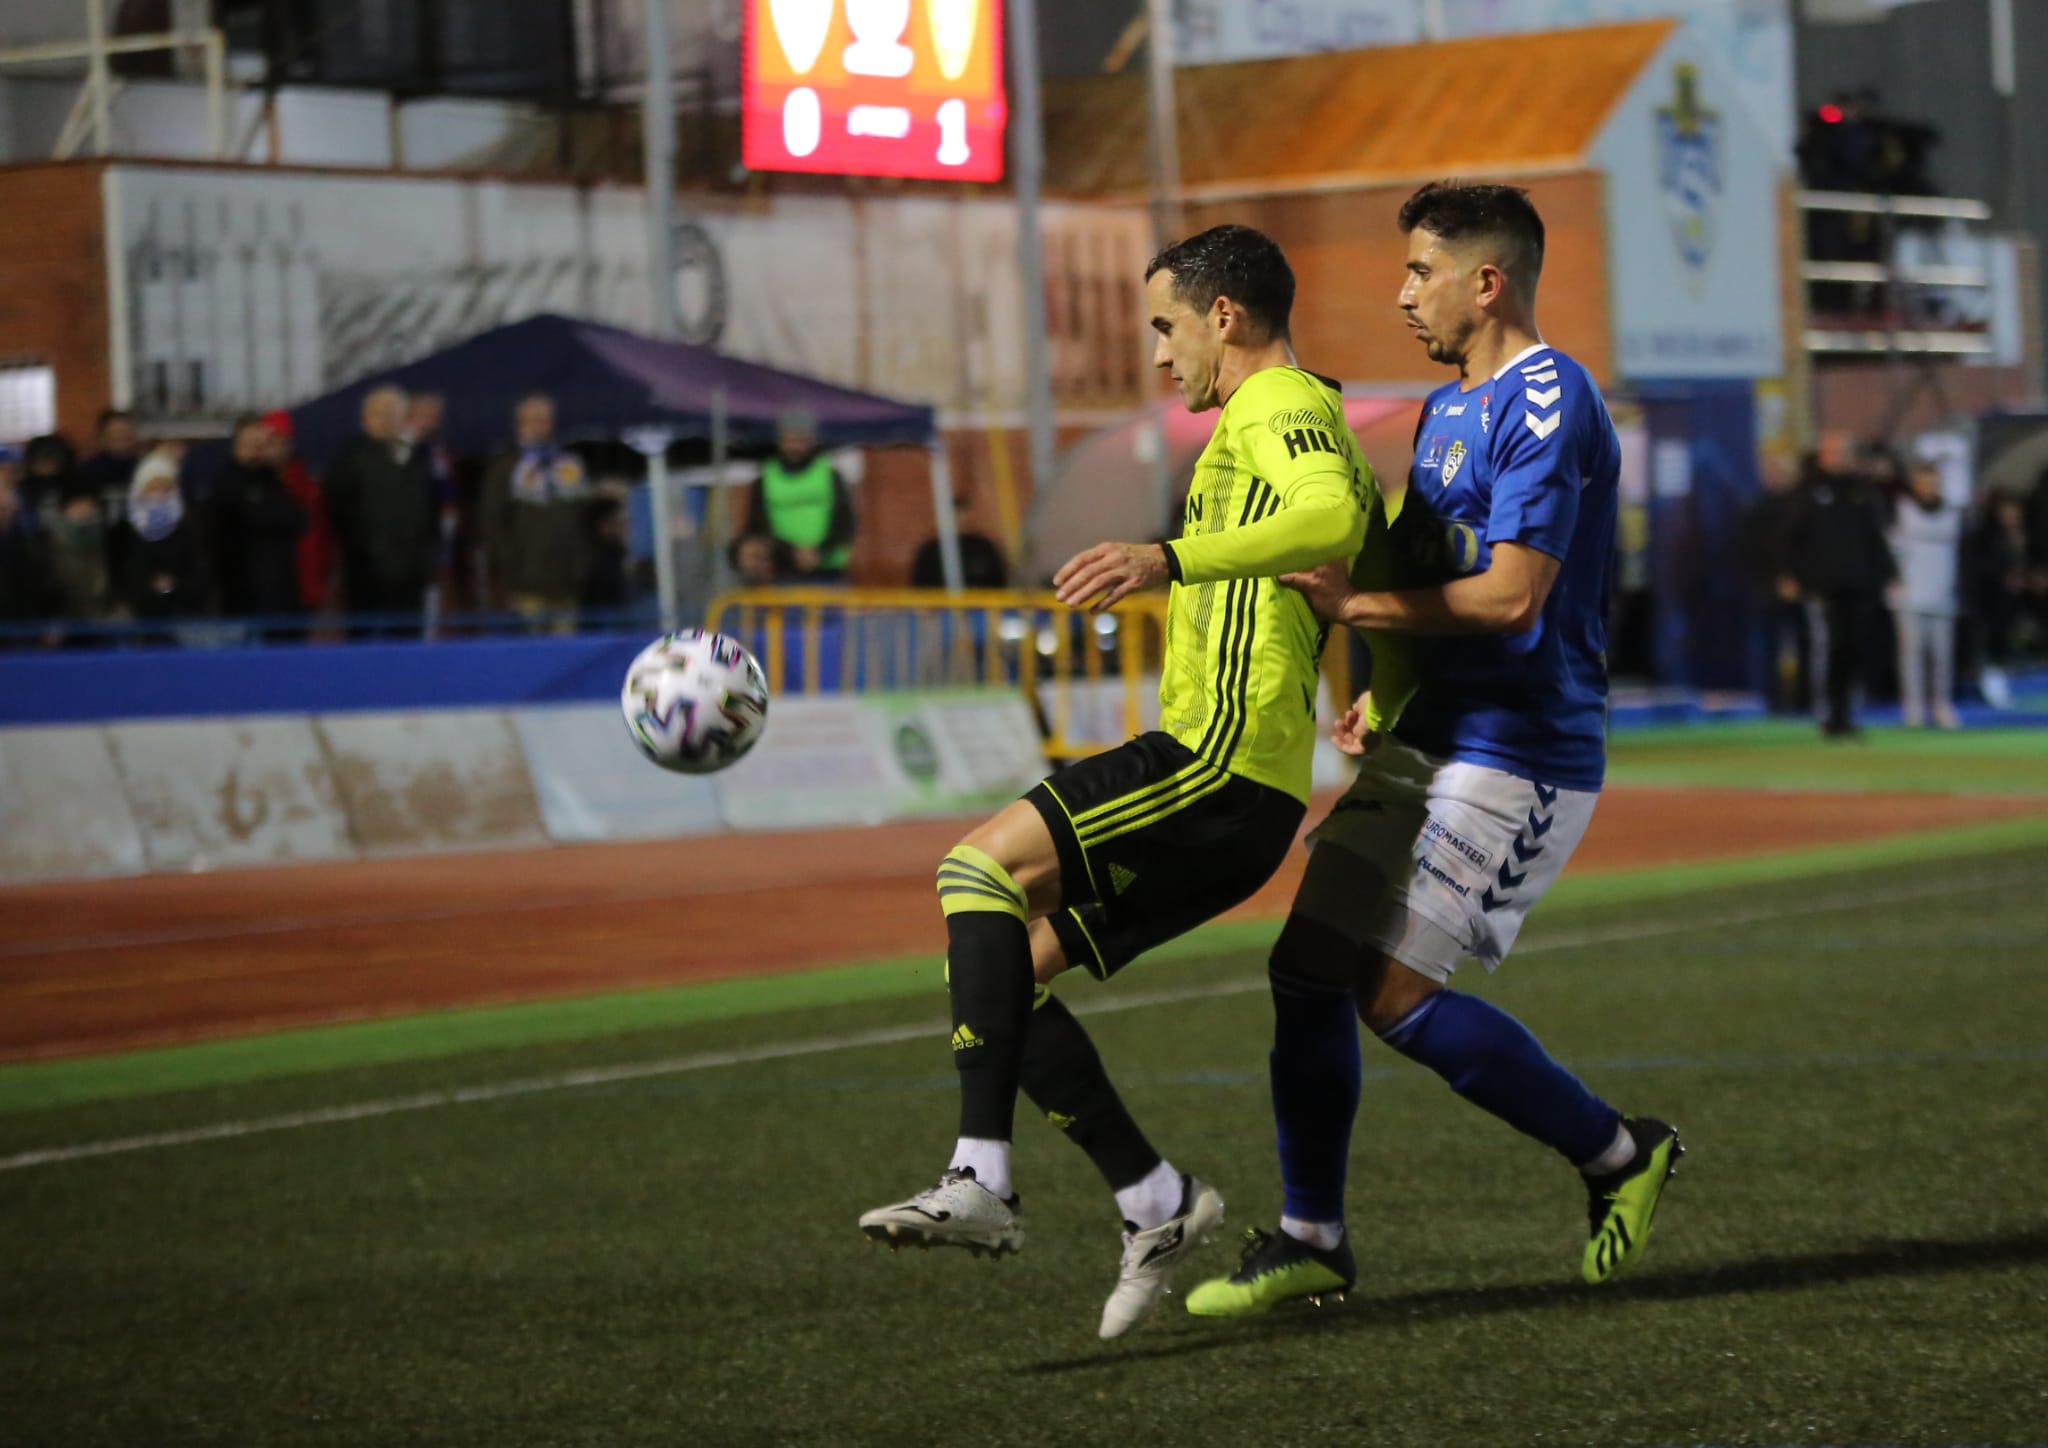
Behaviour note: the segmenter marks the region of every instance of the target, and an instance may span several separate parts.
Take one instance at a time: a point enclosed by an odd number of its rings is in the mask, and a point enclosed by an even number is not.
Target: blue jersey
[[[1430,395],[1419,423],[1407,497],[1390,538],[1408,561],[1439,579],[1485,572],[1498,543],[1521,543],[1559,559],[1562,566],[1535,628],[1527,633],[1433,637],[1415,641],[1416,693],[1394,730],[1396,737],[1427,753],[1496,768],[1546,785],[1597,790],[1604,778],[1607,681],[1605,637],[1618,502],[1619,444],[1601,394],[1587,370],[1554,348],[1538,345],[1471,387],[1451,384]]]

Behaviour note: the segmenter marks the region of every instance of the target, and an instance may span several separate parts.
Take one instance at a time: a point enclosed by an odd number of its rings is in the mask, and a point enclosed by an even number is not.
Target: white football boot
[[[859,1218],[860,1228],[870,1239],[888,1244],[892,1251],[908,1244],[924,1249],[936,1246],[963,1247],[976,1254],[996,1257],[1021,1250],[1024,1234],[1018,1214],[1020,1199],[1014,1195],[1005,1202],[979,1183],[971,1167],[947,1170],[936,1185],[904,1201],[868,1211]]]
[[[1123,1335],[1147,1316],[1170,1289],[1172,1276],[1182,1262],[1211,1237],[1224,1222],[1225,1204],[1218,1191],[1197,1179],[1185,1175],[1181,1212],[1157,1228],[1126,1231],[1118,1281],[1103,1309],[1098,1335],[1105,1340]]]

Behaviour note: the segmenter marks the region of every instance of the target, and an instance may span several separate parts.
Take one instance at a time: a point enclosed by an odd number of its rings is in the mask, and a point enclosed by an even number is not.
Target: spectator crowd
[[[180,443],[146,445],[131,415],[115,408],[101,413],[88,457],[59,433],[0,447],[0,647],[88,641],[124,626],[145,633],[212,617],[242,620],[260,635],[303,635],[320,619],[344,615],[359,632],[417,632],[429,612],[516,610],[534,629],[573,629],[581,612],[621,610],[633,604],[624,482],[592,482],[579,455],[556,442],[553,401],[539,394],[520,400],[505,451],[477,468],[466,468],[440,444],[441,401],[385,387],[372,390],[362,402],[359,432],[317,477],[295,453],[292,417],[282,411],[237,420],[222,459],[198,466]]]
[[[147,445],[127,412],[103,412],[88,457],[56,433],[0,449],[0,647],[90,642],[111,627],[166,640],[191,621],[225,617],[267,637],[306,636],[324,619],[359,635],[417,633],[427,616],[502,611],[528,630],[570,631],[594,615],[628,609],[642,589],[629,564],[625,483],[592,479],[586,457],[558,441],[555,403],[538,393],[516,403],[503,450],[471,467],[441,444],[441,400],[383,387],[363,398],[357,432],[317,477],[297,455],[288,412],[240,418],[220,461],[197,467],[178,444]],[[1899,697],[1906,722],[1952,725],[1959,658],[1993,702],[2002,702],[2003,671],[2015,658],[2048,654],[2048,474],[2029,491],[1956,498],[1932,463],[1907,464],[1888,448],[1829,434],[1795,471],[1771,472],[1745,523],[1744,546],[1757,583],[1767,692],[1779,709],[1812,709],[1828,736],[1852,736],[1859,699]],[[745,499],[727,561],[747,586],[843,582],[856,523],[849,489],[818,446],[813,423],[793,414]],[[969,586],[1002,586],[1006,560],[991,540],[965,532],[960,549]],[[912,560],[913,584],[941,583],[936,542]]]
[[[2018,657],[2048,651],[2048,473],[2027,492],[1993,491],[1967,502],[1947,488],[1941,467],[1929,460],[1906,461],[1882,443],[1856,444],[1831,433],[1791,471],[1765,473],[1765,487],[1746,520],[1746,545],[1765,611],[1766,692],[1774,708],[1813,711],[1826,737],[1854,737],[1860,700],[1896,697],[1907,725],[1957,726],[1954,698],[1959,654],[1975,665],[1981,691],[1991,703],[2006,703],[2006,670]]]

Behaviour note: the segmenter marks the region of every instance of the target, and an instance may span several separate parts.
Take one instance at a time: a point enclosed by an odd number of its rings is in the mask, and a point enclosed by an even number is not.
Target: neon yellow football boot
[[[1658,1203],[1684,1149],[1675,1127],[1650,1118],[1624,1118],[1624,1125],[1636,1142],[1636,1155],[1627,1166],[1610,1175],[1588,1178],[1590,1239],[1583,1253],[1582,1274],[1587,1284],[1603,1284],[1639,1258],[1647,1248]]]
[[[1270,1233],[1251,1228],[1239,1267],[1227,1277],[1211,1279],[1194,1287],[1185,1300],[1189,1314],[1214,1317],[1241,1317],[1263,1315],[1284,1302],[1305,1299],[1318,1306],[1326,1295],[1341,1301],[1356,1280],[1356,1266],[1347,1235],[1334,1249],[1317,1249],[1282,1232]]]

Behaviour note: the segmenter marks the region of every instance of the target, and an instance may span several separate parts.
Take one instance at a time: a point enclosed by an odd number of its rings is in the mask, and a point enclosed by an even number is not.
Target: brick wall
[[[1814,370],[1814,423],[1819,430],[1846,432],[1859,439],[1902,441],[1921,431],[1943,427],[1975,414],[1999,408],[2030,408],[2041,404],[2033,369],[1972,366],[1952,360],[1935,361],[1923,372],[1917,363],[1892,364],[1882,359],[1834,362]]]
[[[55,163],[0,168],[0,361],[42,363],[55,369],[58,425],[85,454],[91,451],[95,416],[110,400],[107,279],[100,183],[102,167],[99,163]]]

